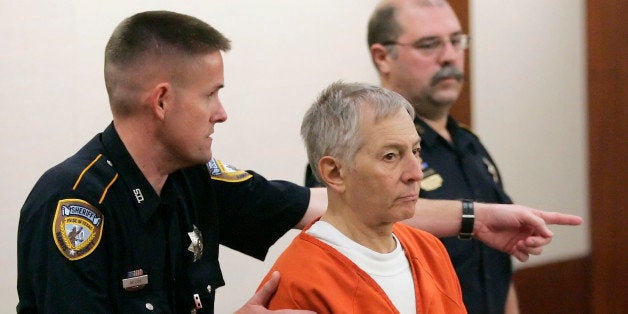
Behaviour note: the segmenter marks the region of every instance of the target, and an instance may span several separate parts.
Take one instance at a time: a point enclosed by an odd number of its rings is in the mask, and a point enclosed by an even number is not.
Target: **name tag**
[[[143,288],[148,284],[148,275],[142,275],[140,276],[122,279],[122,285],[125,290],[130,291],[134,291],[139,290]]]

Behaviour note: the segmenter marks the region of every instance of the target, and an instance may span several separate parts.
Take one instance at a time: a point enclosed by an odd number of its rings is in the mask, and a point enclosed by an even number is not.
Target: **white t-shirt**
[[[378,253],[360,244],[355,242],[343,234],[331,224],[318,220],[305,232],[331,246],[344,255],[373,278],[385,292],[400,313],[416,313],[416,301],[413,280],[409,262],[406,257],[398,239],[393,235],[396,242],[396,247],[391,253]]]

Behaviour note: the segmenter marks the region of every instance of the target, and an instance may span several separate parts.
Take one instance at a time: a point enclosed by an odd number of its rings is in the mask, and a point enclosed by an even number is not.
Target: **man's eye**
[[[458,37],[454,37],[450,39],[450,41],[452,45],[452,46],[457,47],[461,45],[461,39]]]
[[[387,154],[383,157],[387,160],[391,160],[395,158],[396,154],[394,153],[389,153]]]
[[[429,42],[423,42],[418,44],[417,47],[418,48],[424,50],[430,50],[438,48],[441,44],[441,42],[439,41],[431,41]]]

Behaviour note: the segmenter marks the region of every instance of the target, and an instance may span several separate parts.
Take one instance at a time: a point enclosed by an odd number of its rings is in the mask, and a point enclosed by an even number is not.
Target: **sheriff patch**
[[[211,175],[211,179],[216,180],[228,182],[241,182],[249,179],[253,176],[245,171],[238,169],[213,158],[206,164],[209,170]]]
[[[101,239],[104,221],[102,213],[98,209],[87,202],[79,199],[64,199],[59,201],[56,210],[52,229],[53,237],[57,247],[64,256],[70,260],[77,260],[85,257],[95,250]]]

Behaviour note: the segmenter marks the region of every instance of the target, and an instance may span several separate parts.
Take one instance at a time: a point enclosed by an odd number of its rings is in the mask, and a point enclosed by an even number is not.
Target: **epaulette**
[[[463,123],[458,123],[460,128],[466,131],[475,137],[479,139],[479,136],[472,131],[471,127]]]
[[[207,163],[207,167],[210,173],[212,180],[217,180],[227,182],[240,182],[245,181],[253,177],[250,173],[236,168],[212,157],[212,159]]]
[[[98,204],[102,204],[106,196],[109,189],[118,178],[118,174],[109,160],[101,154],[97,154],[87,165],[86,164],[76,179],[72,187],[72,190],[80,192],[79,194],[88,196]]]
[[[72,189],[79,198],[65,198],[58,201],[53,221],[52,232],[55,243],[60,252],[69,260],[77,260],[85,257],[95,250],[101,239],[105,220],[99,205],[103,203],[109,189],[117,179],[118,175],[111,163],[102,154],[98,154],[82,169],[74,181]]]

